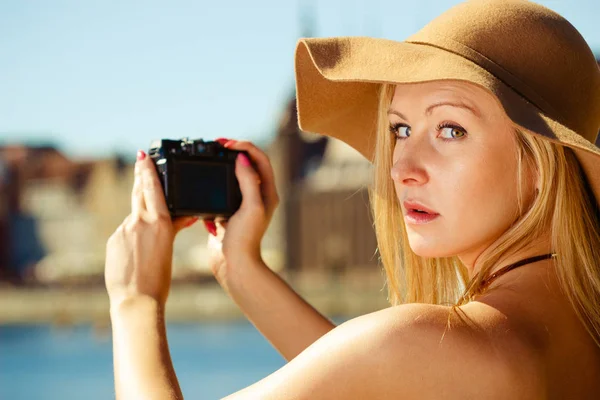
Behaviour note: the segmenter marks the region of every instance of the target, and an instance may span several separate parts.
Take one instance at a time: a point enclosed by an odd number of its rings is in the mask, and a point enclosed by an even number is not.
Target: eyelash
[[[442,122],[436,126],[436,131],[439,131],[444,128],[453,128],[462,132],[465,134],[463,137],[457,138],[450,138],[452,139],[445,138],[441,138],[441,140],[448,141],[454,141],[459,140],[463,138],[468,135],[465,129],[458,125],[453,124],[448,122]],[[402,140],[407,138],[405,137],[399,137],[397,133],[398,128],[405,127],[409,128],[408,124],[400,123],[396,123],[394,124],[390,124],[389,129],[390,133],[394,135],[397,140]]]

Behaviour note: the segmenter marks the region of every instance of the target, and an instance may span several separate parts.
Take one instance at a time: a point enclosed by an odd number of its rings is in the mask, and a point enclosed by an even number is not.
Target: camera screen
[[[175,199],[176,207],[180,209],[207,210],[211,210],[218,211],[227,209],[227,172],[228,166],[224,164],[214,163],[214,164],[204,161],[202,163],[185,161],[180,161],[175,164],[175,187],[177,191],[175,194]]]

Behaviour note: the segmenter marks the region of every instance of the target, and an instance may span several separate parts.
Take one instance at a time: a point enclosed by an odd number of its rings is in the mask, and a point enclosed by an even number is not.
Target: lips
[[[420,225],[427,224],[436,219],[441,215],[428,207],[419,202],[411,200],[403,201],[404,209],[404,219],[407,224],[414,225]]]
[[[414,201],[408,201],[408,200],[403,202],[404,207],[405,211],[405,214],[411,212],[415,212],[423,214],[438,215],[440,214],[438,213],[426,206],[421,203]]]

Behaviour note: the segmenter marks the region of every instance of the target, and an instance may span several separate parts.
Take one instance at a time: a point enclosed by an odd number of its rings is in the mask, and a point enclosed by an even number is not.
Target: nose
[[[393,164],[391,170],[391,176],[393,181],[399,184],[410,186],[415,186],[422,185],[428,182],[429,178],[426,167],[427,162],[426,158],[430,152],[429,145],[426,140],[413,138],[411,135],[410,139],[405,140],[396,146],[393,155]]]

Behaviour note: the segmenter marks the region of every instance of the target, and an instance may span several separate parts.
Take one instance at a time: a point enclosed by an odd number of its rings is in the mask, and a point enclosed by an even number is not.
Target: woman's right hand
[[[245,264],[262,262],[260,244],[279,201],[274,179],[273,169],[267,155],[261,150],[249,141],[236,141],[224,139],[216,139],[228,149],[245,151],[250,155],[251,161],[241,153],[236,159],[235,172],[240,185],[242,196],[242,202],[240,208],[226,221],[222,219],[203,221],[210,234],[208,239],[209,257],[209,265],[215,277],[227,291],[228,281],[232,274],[236,274],[236,268],[243,268]]]

